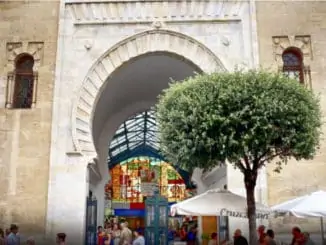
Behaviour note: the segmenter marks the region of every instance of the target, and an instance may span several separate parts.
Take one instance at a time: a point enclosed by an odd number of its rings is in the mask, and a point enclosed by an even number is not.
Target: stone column
[[[106,182],[105,181],[103,178],[101,181],[99,181],[95,188],[95,193],[97,200],[98,204],[97,209],[97,225],[99,225],[103,226],[104,224],[105,199],[105,190],[104,192]]]
[[[55,163],[50,165],[49,187],[48,196],[47,231],[47,239],[50,241],[54,241],[57,233],[62,232],[66,233],[67,237],[67,244],[76,245],[84,244],[85,234],[86,204],[86,199],[88,192],[88,186],[87,179],[88,171],[87,169],[88,161],[78,153],[67,153],[65,163]]]

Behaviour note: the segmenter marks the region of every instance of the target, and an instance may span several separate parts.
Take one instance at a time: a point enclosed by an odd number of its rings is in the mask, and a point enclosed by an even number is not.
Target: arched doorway
[[[121,219],[126,219],[129,223],[130,228],[136,229],[138,224],[144,228],[145,206],[145,199],[153,194],[153,190],[158,188],[160,194],[168,199],[170,205],[183,200],[192,196],[194,192],[194,186],[190,179],[189,173],[167,162],[159,151],[158,132],[154,110],[147,110],[131,117],[120,125],[111,142],[108,151],[109,155],[108,162],[111,178],[106,187],[106,216],[106,220],[112,221],[119,217]],[[170,222],[173,223],[172,217]]]
[[[140,156],[140,152],[145,151],[146,154],[141,156],[152,157],[156,153],[156,158],[161,158],[158,153],[158,143],[150,139],[153,134],[144,128],[150,125],[150,121],[154,121],[148,110],[155,105],[158,96],[163,89],[167,88],[170,80],[181,80],[193,75],[197,72],[203,72],[200,68],[192,62],[177,54],[163,51],[147,53],[136,57],[124,63],[121,67],[114,71],[102,87],[93,112],[92,125],[92,135],[99,165],[107,164],[109,169],[108,160],[118,163],[127,159],[129,152],[129,157],[135,157]],[[127,127],[123,127],[124,132],[122,137],[115,137],[117,131],[119,132],[119,126],[124,122],[127,124],[126,120],[138,124],[138,130],[145,129],[145,136],[143,131],[139,137],[144,141],[139,141],[135,143],[134,138],[130,139],[125,138],[129,136]],[[94,191],[98,199],[98,223],[103,225],[103,208],[105,201],[100,193],[104,188],[104,178],[101,182],[96,184]],[[130,120],[127,119],[140,112],[139,120],[134,118]],[[133,145],[134,144],[142,144],[141,146]],[[108,144],[112,146],[108,150]]]
[[[202,71],[207,72],[222,71],[226,70],[224,66],[214,53],[205,46],[196,40],[188,36],[176,32],[165,30],[152,30],[137,34],[124,40],[117,44],[101,57],[93,66],[88,73],[82,85],[81,91],[74,108],[73,115],[73,138],[75,146],[79,152],[90,158],[97,157],[97,149],[100,132],[106,120],[98,120],[98,114],[95,112],[100,110],[101,105],[100,101],[106,97],[103,91],[109,87],[111,92],[114,91],[114,85],[121,90],[121,86],[113,83],[112,77],[119,73],[127,63],[136,65],[134,67],[140,66],[140,62],[146,63],[158,69],[157,72],[164,73],[160,68],[159,64],[155,62],[153,64],[154,57],[160,57],[166,59],[160,63],[168,65],[171,60],[170,71],[166,71],[168,67],[164,66],[166,73],[165,86],[154,81],[158,78],[155,74],[152,84],[160,84],[161,88],[157,91],[151,93],[155,101],[158,94],[167,85],[171,78],[178,80]],[[137,82],[131,82],[129,89],[141,88]],[[135,77],[132,70],[130,68],[128,75]],[[148,99],[144,98],[136,102],[141,103]],[[145,62],[141,57],[151,58]],[[119,107],[120,110],[124,107],[132,105],[124,105]],[[148,109],[148,105],[139,110]],[[179,66],[174,66],[178,60]],[[131,96],[125,93],[124,96]],[[173,77],[173,73],[178,75]],[[136,108],[133,114],[138,110]],[[110,114],[108,111],[106,117]],[[151,75],[156,72],[152,71]],[[139,105],[135,107],[143,107]],[[177,71],[180,67],[182,69]],[[112,92],[116,95],[119,94]]]
[[[158,96],[171,80],[181,80],[193,75],[197,72],[209,72],[225,70],[219,59],[205,46],[192,38],[179,33],[163,30],[151,30],[136,35],[126,39],[116,45],[100,57],[90,69],[80,87],[80,92],[75,102],[72,115],[71,134],[74,144],[75,152],[67,154],[65,160],[66,164],[54,163],[51,167],[50,174],[55,178],[59,173],[63,174],[75,184],[72,189],[63,184],[51,182],[49,189],[48,216],[48,230],[52,235],[57,232],[70,231],[71,241],[82,244],[84,238],[86,198],[89,188],[98,200],[98,224],[103,224],[105,198],[103,190],[109,178],[109,169],[108,160],[113,153],[114,149],[108,150],[109,145],[115,140],[114,136],[120,125],[134,115],[148,110],[155,105]],[[59,196],[66,196],[67,200],[62,204],[55,198]],[[91,166],[91,171],[98,174],[88,174],[87,180],[87,166]]]

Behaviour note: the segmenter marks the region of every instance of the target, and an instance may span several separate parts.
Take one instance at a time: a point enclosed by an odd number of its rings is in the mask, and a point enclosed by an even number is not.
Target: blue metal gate
[[[92,197],[92,193],[90,192],[89,196],[87,197],[86,216],[86,229],[85,236],[86,234],[85,241],[85,245],[96,245],[97,243],[97,202],[96,198]]]
[[[154,190],[154,196],[147,198],[145,202],[145,222],[146,226],[145,229],[145,233],[146,245],[168,245],[168,211],[169,209],[168,200],[160,195],[158,190]]]

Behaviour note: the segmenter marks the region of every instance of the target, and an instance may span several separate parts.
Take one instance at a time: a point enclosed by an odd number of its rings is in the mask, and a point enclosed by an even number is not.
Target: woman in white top
[[[134,231],[135,240],[134,238],[132,245],[145,245],[145,240],[143,236],[137,231]]]
[[[113,226],[112,232],[112,236],[114,243],[114,245],[119,245],[120,241],[121,231],[119,228],[118,224],[116,222]]]

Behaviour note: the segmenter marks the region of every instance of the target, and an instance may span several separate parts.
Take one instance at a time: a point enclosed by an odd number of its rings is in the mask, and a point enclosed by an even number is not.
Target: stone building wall
[[[22,232],[39,233],[44,233],[47,202],[50,146],[51,142],[51,124],[54,78],[58,31],[58,17],[59,1],[0,1],[0,144],[0,227],[13,223],[17,223],[21,226]],[[265,67],[277,70],[279,57],[275,56],[282,44],[292,42],[304,49],[305,57],[304,63],[311,66],[311,84],[306,84],[321,95],[322,105],[326,111],[325,100],[324,82],[326,70],[326,48],[326,2],[298,1],[281,2],[277,1],[256,1],[260,63]],[[269,166],[268,182],[269,190],[269,204],[275,204],[306,193],[326,187],[325,179],[326,175],[325,152],[326,144],[323,143],[319,155],[312,161],[296,163],[292,162],[279,174],[271,172],[273,166]],[[230,23],[220,26],[220,32],[224,35],[219,35],[212,23],[204,28],[201,23],[184,24],[189,20],[178,19],[168,24],[171,30],[183,32],[198,39],[207,45],[222,58],[229,57],[231,66],[239,63],[247,54],[239,55],[240,47],[245,46],[246,50],[250,50],[248,43],[240,45],[243,40],[249,39],[240,35],[241,31],[236,23]],[[38,77],[35,108],[29,109],[10,109],[6,107],[8,88],[7,74],[13,71],[13,61],[20,52],[29,52],[36,58]],[[74,36],[73,41],[67,39],[67,45],[74,46],[69,56],[76,58],[76,54],[85,59],[84,48],[89,47],[88,41],[94,39],[94,33],[101,37],[91,52],[96,52],[95,56],[86,57],[86,66],[115,43],[123,38],[148,29],[147,23],[135,25],[128,20],[123,20],[128,27],[113,26],[110,22],[110,27],[86,28],[88,23],[78,18],[81,33],[75,33],[73,28],[69,29]],[[311,231],[319,231],[318,222],[311,220],[306,228],[300,221],[286,218],[271,221],[271,226],[286,231],[294,222]],[[110,36],[109,42],[103,31],[98,33],[101,29],[106,29],[111,33],[118,33]],[[235,44],[236,49],[228,49],[229,43]],[[75,9],[74,15],[79,14],[79,9]],[[250,28],[246,27],[248,31],[241,34],[248,34]],[[224,38],[228,33],[230,40]],[[240,61],[236,58],[241,56]]]
[[[304,64],[310,66],[311,74],[311,83],[305,84],[312,88],[316,93],[320,94],[322,107],[324,112],[326,111],[326,93],[325,88],[326,66],[326,2],[320,1],[257,1],[256,6],[257,14],[260,63],[266,68],[270,68],[274,70],[278,68],[277,55],[283,47],[288,47],[290,42],[295,46],[300,47],[304,54]],[[272,205],[318,190],[326,188],[326,145],[323,141],[319,154],[311,161],[290,162],[283,170],[280,174],[273,173],[273,166],[269,166],[268,171],[269,204]],[[275,230],[289,232],[290,227],[296,224],[303,228],[311,232],[318,232],[320,229],[319,219],[304,220],[293,218],[279,218],[271,221],[271,225]],[[326,131],[326,127],[324,127],[324,134]]]
[[[11,223],[17,223],[21,228],[22,234],[44,234],[45,224],[47,201],[49,168],[49,159],[51,138],[51,124],[54,78],[58,28],[58,15],[59,1],[0,1],[0,144],[0,227],[7,227]],[[39,73],[36,90],[35,107],[31,109],[14,109],[6,108],[7,94],[12,92],[8,85],[8,74],[13,71],[14,60],[19,54],[26,52],[31,54],[35,59],[34,71]]]

